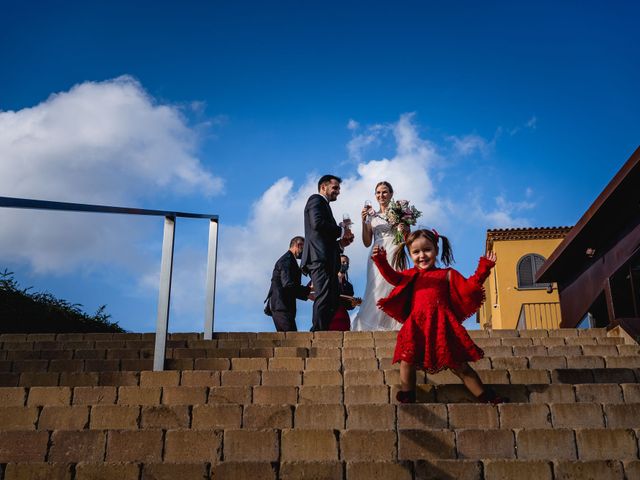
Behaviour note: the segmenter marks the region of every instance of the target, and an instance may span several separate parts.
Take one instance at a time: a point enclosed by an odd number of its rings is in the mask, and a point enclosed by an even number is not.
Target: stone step
[[[394,369],[386,370],[348,370],[341,372],[336,370],[274,371],[229,370],[225,371],[194,370],[155,372],[91,372],[69,373],[31,373],[0,375],[0,384],[7,386],[93,386],[148,385],[223,386],[256,386],[260,385],[281,386],[336,385],[394,385],[399,383],[399,370]],[[484,383],[495,384],[548,384],[637,383],[639,375],[638,369],[558,369],[554,370],[510,369],[498,369],[494,370],[477,370]],[[417,372],[418,382],[437,385],[456,384],[462,383],[452,372],[445,371],[434,375]]]
[[[224,339],[204,340],[200,339],[182,340],[168,339],[167,348],[200,348],[204,349],[221,348],[243,348],[314,347],[318,348],[323,347],[367,348],[393,346],[397,340],[393,337],[378,338],[346,339],[339,338],[319,339],[305,338],[295,339],[266,339],[262,337],[251,339]],[[0,341],[0,350],[35,350],[88,349],[154,348],[154,339],[143,340],[137,339],[106,340],[98,340],[36,341],[32,340],[16,341]],[[553,346],[576,345],[610,345],[625,344],[625,339],[620,337],[478,337],[473,339],[480,347],[511,346],[533,346],[538,345]]]
[[[279,386],[266,385],[252,386],[170,386],[144,382],[140,385],[117,386],[66,387],[62,386],[0,387],[0,406],[55,406],[113,404],[155,405],[159,404],[188,405],[229,403],[234,404],[360,404],[397,403],[394,398],[399,386],[375,385],[327,385]],[[588,384],[574,385],[534,384],[522,385],[490,384],[499,394],[509,397],[513,403],[580,403],[627,404],[640,403],[640,383],[624,383],[620,384]],[[468,403],[476,401],[463,385],[455,384],[437,385],[419,384],[416,389],[419,403]]]
[[[390,366],[395,348],[346,348],[340,347],[316,349],[310,349],[295,347],[278,347],[271,349],[171,349],[167,351],[167,368],[197,369],[210,365],[223,364],[227,361],[250,358],[259,359],[263,363],[290,363],[319,358],[329,358],[345,362],[359,360],[374,360],[381,366]],[[152,364],[153,350],[118,349],[116,350],[15,350],[0,352],[4,358],[0,359],[0,372],[22,371],[75,370],[95,371],[120,369],[141,370]],[[548,362],[554,362],[555,368],[587,368],[628,365],[640,366],[640,346],[626,345],[586,345],[582,346],[547,347],[541,346],[517,347],[484,347],[485,357],[493,362],[496,359],[526,358],[525,359],[550,357]],[[518,362],[522,360],[497,360],[497,362]],[[223,367],[215,369],[227,369],[231,367]],[[282,360],[295,358],[299,360]]]
[[[167,370],[262,371],[290,371],[329,370],[343,371],[352,370],[367,371],[397,369],[399,364],[393,364],[392,357],[308,357],[281,357],[188,358],[166,359],[165,366]],[[572,370],[585,369],[640,369],[640,355],[584,355],[577,356],[548,355],[514,356],[488,356],[472,364],[476,370],[526,369],[545,370],[568,369]],[[39,373],[139,371],[150,370],[154,360],[150,359],[111,359],[107,360],[87,359],[39,359],[5,360],[0,361],[0,375],[27,373]]]
[[[632,460],[560,460],[556,461],[540,460],[517,460],[493,459],[471,460],[446,460],[432,459],[424,460],[391,462],[387,461],[314,461],[251,462],[225,461],[212,463],[192,461],[161,463],[151,460],[144,463],[130,462],[78,463],[56,462],[47,463],[39,462],[11,463],[0,465],[4,472],[6,480],[45,478],[51,480],[93,480],[97,478],[125,480],[137,480],[141,478],[195,480],[240,479],[250,478],[254,480],[288,480],[311,479],[340,480],[368,480],[375,478],[390,480],[441,480],[445,479],[490,480],[516,479],[523,480],[551,480],[555,479],[582,480],[586,478],[617,480],[640,478],[640,461]]]
[[[190,462],[253,461],[268,462],[379,461],[394,462],[441,459],[466,459],[471,460],[494,459],[547,460],[568,461],[621,460],[634,462],[638,460],[638,430],[629,428],[613,429],[594,428],[528,429],[419,429],[376,430],[362,429],[247,429],[199,430],[174,428],[166,429],[149,429],[136,430],[106,429],[102,430],[0,431],[0,463],[28,462]]]
[[[380,331],[356,332],[348,332],[217,332],[212,335],[214,339],[228,339],[251,340],[260,338],[271,340],[294,339],[336,339],[355,340],[371,338],[394,338],[397,332]],[[155,333],[46,333],[22,334],[2,333],[0,337],[0,342],[41,341],[54,341],[63,342],[67,341],[128,340],[153,340]],[[471,337],[478,338],[511,338],[518,337],[529,338],[552,337],[607,337],[607,331],[603,328],[594,328],[592,329],[556,329],[548,330],[544,329],[526,330],[468,330]],[[169,333],[168,340],[198,340],[204,338],[202,333],[187,332],[185,333]]]
[[[63,403],[62,398],[35,400],[28,399],[27,405],[0,406],[0,431],[104,430],[175,429],[209,430],[234,428],[265,429],[353,429],[376,430],[414,429],[518,429],[601,428],[613,429],[628,428],[640,429],[640,403],[511,403],[498,406],[472,403],[370,404],[223,404],[209,403],[177,396],[163,398],[161,403],[159,391],[124,391],[122,398],[75,398],[73,404]]]
[[[607,335],[605,330],[470,331],[487,356],[474,364],[483,381],[514,402],[497,406],[477,404],[456,376],[447,371],[434,375],[418,372],[418,404],[404,405],[395,402],[399,379],[398,365],[391,364],[397,332],[220,333],[209,341],[194,333],[170,334],[165,372],[150,372],[154,334],[64,334],[0,335],[0,386],[0,437],[0,478],[131,479],[150,478],[239,478],[296,479],[301,478],[372,479],[474,478],[479,480],[512,478],[527,479],[640,478],[640,346]]]
[[[201,333],[175,333],[168,336],[168,348],[249,348],[300,347],[376,347],[393,345],[398,332],[300,332],[280,333],[276,332],[240,333],[227,332],[214,334],[214,340],[204,340]],[[76,333],[78,334],[0,334],[0,350],[40,350],[153,348],[155,335],[151,333],[138,334],[134,333],[110,334]],[[526,331],[506,330],[482,331],[469,329],[469,333],[482,347],[543,345],[548,346],[579,345],[612,345],[625,343],[625,339],[616,335],[608,336],[604,329],[577,330],[573,329],[562,329],[558,330],[530,330]]]
[[[396,338],[370,339],[349,341],[340,339],[330,340],[265,340],[261,338],[254,340],[168,340],[167,347],[169,353],[176,351],[175,355],[205,356],[212,350],[226,350],[242,353],[253,350],[262,354],[249,356],[291,356],[290,352],[295,349],[310,356],[315,352],[330,348],[353,349],[394,349]],[[146,340],[89,340],[84,341],[48,341],[0,342],[0,359],[13,358],[17,355],[24,357],[42,352],[49,358],[71,358],[71,356],[90,358],[105,358],[109,355],[124,355],[125,351],[136,352],[140,355],[145,355],[154,348],[154,342]],[[620,337],[579,337],[499,338],[476,338],[475,342],[483,349],[495,349],[501,351],[499,347],[528,348],[534,351],[540,347],[560,351],[566,347],[601,347],[625,345],[625,339]],[[578,351],[577,348],[566,348],[565,351]],[[600,349],[604,351],[613,351],[613,349]],[[22,352],[17,354],[7,352]]]
[[[316,361],[298,362],[279,363],[253,362],[235,362],[210,362],[208,370],[167,370],[160,372],[127,370],[123,371],[105,369],[101,371],[63,371],[54,367],[54,371],[35,371],[0,373],[0,387],[62,386],[149,385],[222,386],[248,386],[267,385],[290,386],[317,385],[393,385],[401,383],[397,364],[382,368],[372,359],[346,361],[342,363],[336,359],[307,359]],[[640,368],[530,368],[531,364],[545,366],[545,359],[536,362],[523,358],[518,361],[499,361],[504,359],[483,360],[473,365],[483,382],[493,384],[553,384],[640,383]],[[417,382],[440,385],[462,383],[452,371],[446,370],[435,374],[426,374],[421,371],[416,372]],[[637,358],[630,362],[615,362],[614,365],[637,366]]]

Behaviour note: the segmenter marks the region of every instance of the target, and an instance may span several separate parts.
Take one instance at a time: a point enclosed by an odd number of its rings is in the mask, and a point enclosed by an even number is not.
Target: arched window
[[[546,283],[535,283],[535,275],[546,259],[540,255],[536,254],[527,254],[518,261],[517,268],[517,274],[518,288],[525,288],[538,289],[547,288],[548,284]]]

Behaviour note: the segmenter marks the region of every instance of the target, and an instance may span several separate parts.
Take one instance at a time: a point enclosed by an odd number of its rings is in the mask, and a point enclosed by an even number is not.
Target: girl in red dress
[[[393,269],[387,261],[386,253],[382,247],[374,247],[372,258],[384,278],[395,287],[389,296],[378,301],[378,306],[387,314],[403,324],[398,334],[393,363],[400,362],[401,389],[395,398],[402,403],[415,403],[416,368],[432,374],[448,368],[461,379],[470,392],[482,402],[491,403],[502,403],[507,400],[497,396],[493,390],[484,386],[478,375],[467,363],[484,357],[483,351],[472,340],[461,323],[478,310],[484,299],[483,285],[496,261],[496,253],[488,252],[480,260],[475,274],[468,279],[452,268],[436,268],[439,239],[442,243],[441,261],[446,267],[454,261],[449,240],[435,231],[421,229],[413,232],[406,238],[405,245],[414,264],[413,268],[399,272]],[[399,264],[405,254],[401,247],[394,258],[394,264]]]

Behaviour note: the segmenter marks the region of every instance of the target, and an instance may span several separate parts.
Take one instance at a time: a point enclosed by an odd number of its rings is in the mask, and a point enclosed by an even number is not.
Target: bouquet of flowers
[[[387,220],[391,225],[394,231],[394,243],[399,244],[403,242],[405,237],[405,231],[408,231],[410,226],[416,225],[417,219],[423,214],[406,200],[392,200],[389,204],[386,211],[386,216]]]

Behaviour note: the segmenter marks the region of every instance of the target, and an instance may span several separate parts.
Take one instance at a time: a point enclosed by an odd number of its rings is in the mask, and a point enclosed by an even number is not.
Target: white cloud
[[[482,191],[474,198],[450,198],[445,186],[442,191],[437,190],[440,168],[446,161],[435,144],[421,137],[413,114],[407,112],[393,124],[358,127],[378,141],[391,137],[395,153],[389,157],[357,162],[356,173],[343,177],[341,193],[337,201],[331,204],[335,219],[339,222],[343,213],[348,213],[356,220],[365,200],[376,201],[373,193],[375,185],[383,179],[393,184],[396,199],[409,199],[424,214],[419,220],[420,226],[437,227],[440,231],[450,233],[488,228],[529,225],[530,221],[522,214],[535,206],[532,202],[510,202],[502,195],[495,197],[493,207],[483,208]],[[286,250],[291,237],[303,234],[303,212],[307,197],[316,192],[317,172],[311,172],[302,184],[296,186],[290,178],[281,178],[259,197],[253,206],[248,221],[241,225],[221,227],[218,299],[223,299],[233,314],[232,322],[223,321],[226,329],[273,329],[271,321],[262,314],[262,303],[269,287],[269,281],[274,263]],[[354,226],[356,240],[346,251],[351,260],[350,276],[355,280],[356,292],[363,292],[364,276],[369,250],[362,245],[360,225],[357,220]],[[298,327],[302,329],[309,320],[311,304],[299,304]],[[465,236],[455,239],[455,245],[477,251],[476,244],[469,245]],[[354,132],[352,137],[361,141],[362,136]],[[236,323],[244,318],[246,323]],[[342,175],[338,170],[333,174]]]
[[[358,122],[353,119],[349,119],[347,126],[348,129],[351,130],[355,130],[359,128],[359,122]]]
[[[198,101],[181,107],[156,103],[134,79],[124,77],[101,83],[86,82],[51,97],[39,105],[14,112],[0,112],[0,191],[2,195],[63,201],[135,206],[149,199],[187,193],[203,197],[223,192],[223,181],[204,168],[196,154],[203,127],[224,125],[227,117],[214,117],[191,127],[181,113],[183,107],[200,117],[206,106]],[[332,207],[338,221],[346,211],[356,221],[365,200],[375,201],[374,186],[383,179],[393,184],[396,198],[408,199],[424,213],[419,223],[446,232],[460,229],[460,223],[488,226],[510,226],[529,223],[522,213],[534,207],[530,202],[510,202],[500,195],[492,208],[482,208],[481,194],[470,209],[468,199],[450,199],[440,169],[447,161],[442,152],[452,152],[422,137],[413,113],[406,113],[393,123],[363,126],[353,119],[346,125],[352,136],[346,148],[356,167],[352,174],[343,175],[342,194]],[[95,271],[117,265],[139,279],[131,292],[132,297],[157,294],[161,228],[157,220],[103,215],[34,212],[0,209],[0,259],[27,263],[36,273]],[[304,182],[297,185],[289,178],[279,178],[262,194],[257,193],[246,223],[220,226],[217,302],[217,312],[227,312],[228,318],[217,317],[217,323],[223,330],[272,329],[270,320],[262,314],[262,302],[267,292],[273,263],[287,249],[290,238],[303,233],[303,209],[308,196],[316,192],[317,172],[310,172]],[[202,322],[206,245],[177,246],[172,293],[173,329],[200,330]],[[356,290],[363,288],[368,249],[363,247],[358,221],[354,226],[356,241],[346,250],[352,261],[351,276],[357,279]],[[473,134],[451,138],[459,154],[491,153],[495,139],[489,142]],[[367,150],[391,145],[390,154],[364,160]],[[311,306],[302,307],[300,317],[307,316]]]
[[[222,236],[219,272],[224,281],[219,290],[221,297],[236,304],[238,309],[253,313],[259,319],[264,317],[261,313],[261,304],[267,292],[272,269],[275,262],[287,249],[291,237],[303,234],[303,212],[307,198],[317,190],[317,174],[311,173],[302,185],[296,187],[291,179],[282,178],[275,182],[258,200],[253,207],[247,224],[225,228]],[[340,197],[331,205],[335,218],[340,221],[343,213],[349,213],[352,219],[357,220],[365,200],[375,201],[373,192],[376,184],[384,179],[393,185],[396,198],[408,199],[424,213],[420,221],[426,225],[446,223],[445,206],[436,196],[431,174],[438,157],[435,147],[428,141],[420,138],[412,114],[403,114],[397,122],[386,127],[393,137],[396,149],[394,157],[358,163],[356,174],[343,177]],[[368,251],[362,244],[360,226],[356,220],[354,227],[356,240],[347,250],[352,266],[350,272],[352,276],[362,275],[365,270]],[[381,131],[380,126],[374,126],[374,130]]]
[[[525,126],[531,129],[535,129],[537,126],[537,118],[536,116],[532,116],[526,123]]]
[[[535,115],[531,117],[522,125],[517,126],[508,130],[510,136],[511,135],[512,136],[518,133],[524,129],[533,130],[537,129],[537,124],[538,120],[536,116]]]
[[[0,111],[0,191],[4,196],[99,204],[138,205],[146,199],[176,194],[197,194],[207,196],[222,193],[223,181],[205,169],[196,155],[198,136],[188,124],[178,107],[158,103],[148,95],[137,81],[127,76],[103,82],[86,82],[75,86],[68,91],[55,94],[36,106],[15,111]],[[126,266],[129,262],[145,263],[131,246],[140,240],[151,223],[143,220],[107,215],[48,213],[2,209],[0,213],[3,227],[0,231],[0,258],[26,262],[38,273],[70,270],[76,267],[91,268],[115,262]]]
[[[516,202],[509,201],[502,195],[495,198],[495,206],[488,211],[479,206],[477,208],[477,218],[482,222],[488,225],[488,228],[503,228],[526,227],[531,226],[529,218],[519,216],[523,212],[535,208],[535,203],[526,201]]]
[[[530,201],[512,202],[503,195],[495,196],[492,207],[484,207],[486,191],[479,191],[475,198],[451,198],[447,189],[438,179],[442,166],[450,163],[441,155],[444,150],[421,136],[413,113],[402,114],[396,123],[361,126],[352,129],[352,145],[356,143],[361,147],[379,145],[389,140],[393,147],[393,156],[358,162],[355,173],[346,176],[339,171],[329,172],[344,177],[338,201],[331,203],[335,218],[340,221],[343,213],[349,213],[354,221],[355,241],[346,251],[351,260],[350,274],[358,294],[363,292],[368,250],[363,246],[358,218],[365,199],[375,202],[374,187],[381,180],[389,181],[394,187],[396,199],[409,199],[424,214],[419,220],[420,226],[434,227],[448,235],[463,234],[453,239],[459,254],[466,249],[476,252],[478,245],[469,242],[465,234],[487,228],[525,226],[531,223],[525,214],[536,205]],[[296,235],[303,235],[303,212],[307,198],[317,190],[317,179],[322,171],[309,173],[303,183],[297,185],[288,177],[278,179],[254,202],[246,223],[233,225],[221,224],[219,252],[216,325],[223,330],[273,330],[272,320],[262,314],[262,303],[267,293],[274,262],[287,250],[290,239]],[[204,267],[201,260],[193,257],[191,265],[175,266],[197,275],[177,275],[181,278],[176,308],[190,309],[195,321],[184,329],[199,329],[202,298],[194,293],[203,291]],[[299,303],[298,328],[308,327],[311,308],[311,303]],[[531,195],[530,189],[524,191],[528,199]],[[149,286],[158,285],[155,280]]]
[[[471,155],[476,151],[483,156],[486,156],[493,151],[495,144],[495,139],[488,141],[480,135],[474,134],[470,134],[459,137],[457,136],[449,136],[448,139],[452,144],[454,153],[458,156],[465,157]]]
[[[367,127],[364,133],[356,134],[355,130],[359,129],[359,124],[353,120],[350,120],[347,128],[353,132],[351,140],[347,144],[347,148],[349,159],[353,162],[358,163],[362,161],[365,150],[369,147],[380,143],[383,136],[390,130],[389,126],[378,124]]]

